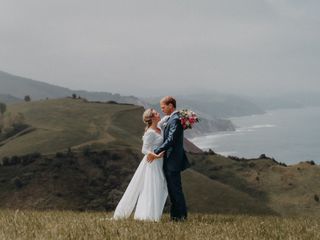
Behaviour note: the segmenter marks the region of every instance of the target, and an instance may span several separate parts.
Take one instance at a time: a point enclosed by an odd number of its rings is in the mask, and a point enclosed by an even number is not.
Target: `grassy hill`
[[[14,113],[22,113],[31,130],[14,136],[0,144],[0,157],[2,161],[0,168],[0,205],[7,208],[83,210],[113,210],[123,193],[142,157],[140,150],[144,126],[141,119],[143,108],[135,105],[87,102],[81,99],[67,99],[60,99],[18,103],[9,106],[6,117]],[[190,212],[241,214],[294,216],[301,215],[318,215],[320,211],[319,196],[320,183],[319,179],[320,167],[309,163],[303,163],[293,166],[286,166],[266,157],[258,159],[247,159],[228,158],[212,153],[203,153],[187,142],[188,149],[195,149],[197,153],[188,153],[193,168],[183,173],[183,183]]]
[[[192,156],[193,169],[197,170],[207,176],[211,179],[225,184],[248,194],[259,202],[264,204],[278,214],[285,216],[317,216],[320,212],[320,204],[319,200],[320,192],[320,166],[316,165],[312,162],[304,162],[294,165],[287,166],[267,157],[263,157],[256,159],[241,159],[234,157],[228,158],[218,155],[205,155],[198,154]]]
[[[26,123],[35,129],[31,132],[13,139],[0,148],[0,158],[5,156],[20,155],[34,152],[47,153],[53,153],[71,148],[76,149],[88,145],[110,145],[115,144],[118,146],[131,145],[136,148],[141,144],[141,139],[143,124],[141,121],[137,121],[143,112],[143,108],[137,106],[121,104],[107,104],[87,102],[81,99],[66,99],[44,100],[33,102],[27,102],[10,105],[8,112],[13,113],[22,113]],[[141,130],[138,133],[137,129]]]

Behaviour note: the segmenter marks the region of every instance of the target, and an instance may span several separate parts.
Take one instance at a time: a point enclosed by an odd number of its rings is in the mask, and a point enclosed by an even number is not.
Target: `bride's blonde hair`
[[[146,110],[145,111],[143,114],[143,121],[146,125],[145,131],[149,130],[148,129],[152,124],[152,119],[154,116],[154,110],[151,108],[150,108]]]

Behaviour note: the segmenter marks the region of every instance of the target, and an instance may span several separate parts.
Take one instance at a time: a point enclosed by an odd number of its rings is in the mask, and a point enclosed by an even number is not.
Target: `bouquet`
[[[199,119],[197,115],[192,111],[187,109],[184,109],[179,111],[180,115],[180,120],[184,130],[188,129],[192,129],[192,128],[194,124],[199,122]]]

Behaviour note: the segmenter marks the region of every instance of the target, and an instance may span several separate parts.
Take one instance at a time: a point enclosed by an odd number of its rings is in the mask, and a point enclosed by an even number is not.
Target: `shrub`
[[[64,196],[63,195],[61,192],[57,192],[56,191],[55,196],[60,197]]]
[[[318,195],[316,193],[314,196],[314,200],[317,202],[319,202],[319,200],[320,200]]]
[[[42,154],[41,156],[41,153],[37,152],[33,152],[33,153],[28,154],[21,157],[21,162],[23,165],[27,165],[33,162],[37,159],[41,158]]]
[[[20,158],[17,156],[12,156],[10,161],[10,165],[15,165],[19,163],[21,163],[21,158]]]
[[[240,161],[241,159],[239,157],[235,156],[228,156],[228,158],[229,158],[236,161]]]
[[[83,155],[87,157],[89,157],[91,154],[91,147],[89,146],[85,146],[87,147],[83,148]]]
[[[67,151],[67,156],[72,157],[74,156],[74,154],[71,148],[69,147]]]
[[[60,169],[62,166],[63,165],[61,161],[56,161],[53,163],[53,167]]]
[[[23,184],[23,183],[19,177],[15,177],[13,180],[13,184],[14,184],[16,188],[22,188]]]
[[[2,165],[5,166],[11,165],[10,164],[10,158],[8,157],[3,157],[2,161]]]
[[[268,158],[265,154],[261,154],[259,157],[259,159],[268,159]]]
[[[255,163],[251,162],[249,164],[250,169],[251,168],[255,167]]]
[[[63,158],[65,156],[64,153],[60,152],[58,152],[55,154],[56,158]]]
[[[121,155],[117,153],[113,153],[111,157],[113,160],[117,160],[121,159]]]
[[[112,104],[118,104],[118,102],[114,101],[110,100],[112,101],[108,101],[105,103]]]
[[[287,164],[280,162],[278,163],[277,161],[278,164],[282,166],[287,167]]]
[[[312,160],[311,161],[307,161],[305,162],[311,165],[316,165],[314,161]]]
[[[216,155],[216,154],[213,150],[209,148],[208,151],[204,151],[203,154],[206,155]],[[190,154],[196,154],[198,153],[187,152]]]
[[[220,166],[214,166],[210,168],[211,169],[209,170],[216,171],[223,169],[223,166],[219,165]]]
[[[27,94],[24,98],[25,102],[30,102],[31,101],[31,97],[28,95]]]

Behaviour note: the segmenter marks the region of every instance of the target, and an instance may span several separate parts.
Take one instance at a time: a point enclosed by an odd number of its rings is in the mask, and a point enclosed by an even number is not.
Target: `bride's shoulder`
[[[146,130],[143,136],[143,138],[144,140],[148,138],[152,138],[156,134],[154,130],[149,128],[149,129]]]

